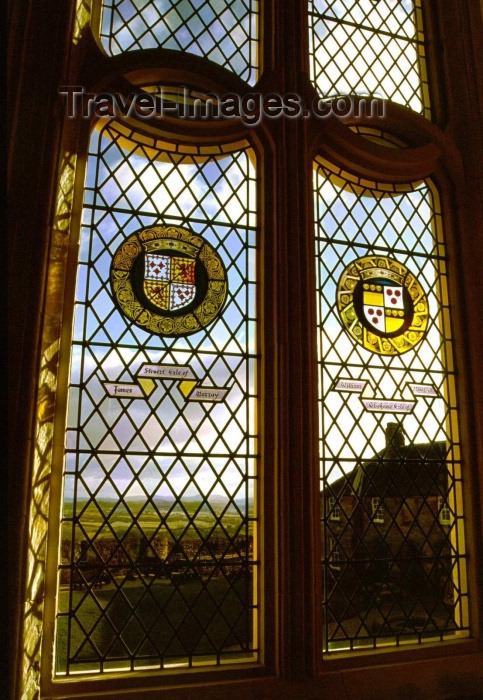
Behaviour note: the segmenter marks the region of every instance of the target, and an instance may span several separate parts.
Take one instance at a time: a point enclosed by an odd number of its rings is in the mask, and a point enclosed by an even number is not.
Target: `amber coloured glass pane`
[[[256,658],[257,567],[256,498],[257,471],[255,292],[255,174],[253,153],[239,146],[223,156],[181,154],[175,144],[166,144],[171,150],[146,148],[124,128],[109,122],[91,135],[79,256],[71,362],[60,553],[55,669],[62,674],[233,662]],[[146,302],[146,265],[168,261],[173,272],[167,283],[177,304],[162,308]],[[222,262],[226,295],[213,314],[204,289],[198,294],[199,274],[209,286],[212,258],[197,259],[201,240]],[[162,323],[186,318],[195,304],[206,307],[211,315],[197,328],[180,334],[145,324],[139,306],[152,307]],[[126,263],[133,240],[162,245],[161,253],[143,250],[135,260],[136,273]],[[115,283],[127,269],[132,276],[135,301],[128,302]],[[183,291],[193,286],[195,299],[178,308],[180,269],[183,274]],[[173,254],[167,243],[179,246]]]
[[[448,308],[446,260],[440,234],[441,226],[437,196],[425,182],[398,192],[397,186],[383,185],[376,189],[348,174],[337,173],[320,160],[315,168],[315,198],[317,277],[322,533],[323,550],[324,652],[329,652],[402,643],[440,640],[468,634],[467,595],[461,497],[461,469]]]

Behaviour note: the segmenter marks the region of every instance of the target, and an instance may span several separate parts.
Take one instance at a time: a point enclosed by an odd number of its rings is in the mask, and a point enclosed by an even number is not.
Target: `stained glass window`
[[[460,449],[455,400],[455,379],[448,312],[447,269],[437,194],[430,183],[422,182],[404,187],[363,181],[318,159],[315,169],[315,199],[318,315],[319,407],[324,605],[324,648],[327,652],[451,638],[468,630],[465,548],[463,540]],[[332,517],[334,501],[339,506],[339,522]],[[338,571],[333,568],[334,545],[338,550]]]
[[[59,570],[55,668],[59,674],[211,664],[255,659],[257,646],[258,568],[257,531],[256,313],[255,294],[256,274],[255,157],[245,143],[200,149],[168,143],[148,146],[148,140],[109,120],[92,132],[87,169],[77,279],[69,388]]]
[[[469,515],[479,509],[471,491],[478,480],[474,412],[476,371],[464,358],[477,344],[464,302],[448,293],[463,284],[456,275],[468,273],[467,302],[475,297],[466,226],[472,201],[463,181],[474,179],[476,164],[455,130],[440,131],[448,120],[454,125],[471,111],[458,81],[463,53],[465,85],[473,84],[473,44],[452,54],[456,30],[447,31],[453,9],[420,0],[320,0],[258,3],[254,0],[81,0],[71,3],[44,1],[48,21],[42,24],[39,10],[13,16],[16,44],[53,48],[27,53],[14,129],[20,137],[20,173],[26,174],[25,143],[32,145],[43,174],[26,210],[17,212],[15,230],[19,259],[14,316],[20,333],[16,381],[32,393],[28,399],[19,393],[15,418],[23,418],[13,468],[23,479],[11,534],[25,519],[25,531],[18,531],[24,562],[13,583],[26,583],[14,606],[19,624],[10,642],[19,659],[18,685],[24,697],[190,696],[217,695],[290,696],[297,677],[299,693],[356,694],[367,665],[373,692],[399,697],[408,658],[424,667],[413,693],[424,696],[436,675],[445,686],[457,687],[463,676],[439,674],[446,655],[465,654],[465,691],[473,691],[478,629],[476,616],[468,616],[468,590],[478,589],[478,552],[464,546],[462,495],[464,490],[470,546],[479,534]],[[223,85],[246,106],[246,85],[256,84],[264,55],[268,88],[306,97],[308,68],[318,98],[348,93],[377,95],[400,104],[383,119],[367,114],[362,123],[270,114],[261,119],[254,99],[253,119],[210,117],[208,86]],[[59,101],[53,77],[67,76],[87,94],[105,89],[118,107],[110,119],[65,118],[60,122],[41,110],[27,126],[24,109],[36,77],[50,104]],[[138,87],[184,109],[164,120],[136,113]],[[429,124],[425,45],[435,76],[451,89]],[[475,13],[457,2],[454,23],[471,40]],[[438,191],[443,194],[451,256],[445,254]],[[464,401],[462,445],[458,429],[456,393]],[[37,244],[46,269],[28,261]],[[450,311],[459,333],[453,354]],[[427,43],[422,34],[422,19],[432,21]],[[28,377],[39,366],[38,393]],[[311,177],[315,147],[315,203]],[[26,296],[31,269],[35,291]],[[404,661],[392,651],[405,644]],[[437,64],[440,46],[447,59]]]
[[[206,57],[212,61],[227,68],[252,85],[256,82],[258,71],[258,0],[154,0],[103,0],[103,8],[100,38],[103,46],[110,56],[129,51],[160,47]]]
[[[310,0],[309,9],[311,77],[320,95],[325,98],[351,94],[370,95],[386,98],[429,116],[429,104],[425,63],[420,0],[322,0]]]

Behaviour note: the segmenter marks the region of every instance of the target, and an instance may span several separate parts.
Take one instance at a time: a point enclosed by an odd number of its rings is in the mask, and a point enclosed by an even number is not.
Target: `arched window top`
[[[258,76],[258,0],[154,0],[103,0],[100,33],[101,44],[110,56],[141,49],[164,48],[204,57],[227,68],[253,86]]]
[[[314,0],[309,0],[309,31],[311,62],[311,78],[320,94],[326,98],[350,94],[374,95],[406,106],[429,117],[429,104],[424,55],[424,38],[422,30],[421,0]]]

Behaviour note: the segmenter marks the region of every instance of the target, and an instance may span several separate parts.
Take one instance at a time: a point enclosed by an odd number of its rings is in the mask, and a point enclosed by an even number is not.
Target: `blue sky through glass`
[[[258,74],[258,0],[104,0],[100,38],[103,46],[111,56],[128,51],[160,47],[203,56],[235,73],[252,85],[256,82]]]

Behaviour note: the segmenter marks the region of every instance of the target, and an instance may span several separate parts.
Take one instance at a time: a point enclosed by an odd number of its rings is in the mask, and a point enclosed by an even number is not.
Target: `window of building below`
[[[371,499],[372,515],[373,521],[377,523],[384,523],[385,518],[384,517],[384,506],[380,498],[376,497]]]
[[[451,514],[451,510],[448,505],[444,497],[440,496],[438,498],[438,510],[441,524],[450,525],[452,521]]]
[[[339,505],[334,497],[329,497],[329,516],[330,520],[337,521],[341,520],[341,511]]]

